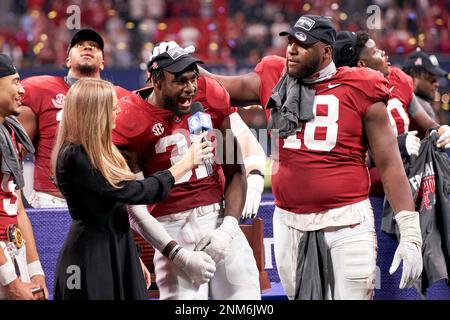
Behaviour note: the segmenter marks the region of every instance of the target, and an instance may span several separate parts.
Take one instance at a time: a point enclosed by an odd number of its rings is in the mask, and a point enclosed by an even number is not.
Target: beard
[[[305,61],[305,62],[298,70],[294,70],[290,68],[289,67],[287,62],[286,61],[286,66],[288,74],[292,77],[302,79],[308,78],[309,77],[315,73],[319,71],[319,69],[321,57],[317,54],[318,55],[313,55],[309,61]]]
[[[84,76],[89,77],[93,77],[91,76],[95,75],[98,70],[98,69],[95,65],[81,64],[76,67],[77,71]]]
[[[433,102],[435,97],[434,91],[431,92],[423,89],[420,87],[419,87],[415,89],[415,94],[419,97],[428,102]]]
[[[177,99],[172,98],[167,96],[164,96],[163,99],[163,106],[162,106],[164,109],[172,111],[174,114],[181,117],[182,116],[189,113],[189,111],[187,112],[183,112],[178,109],[177,104]]]

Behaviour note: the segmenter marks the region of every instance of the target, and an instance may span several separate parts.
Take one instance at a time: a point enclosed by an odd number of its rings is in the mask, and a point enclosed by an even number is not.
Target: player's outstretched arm
[[[201,251],[192,251],[182,247],[171,237],[160,223],[148,211],[146,205],[136,205],[134,206],[128,206],[128,210],[130,225],[132,229],[139,233],[145,240],[169,259],[189,277],[193,284],[200,285],[209,282],[213,276],[216,269],[215,263],[209,255]]]
[[[201,75],[207,76],[212,78],[219,82],[226,89],[230,95],[232,105],[237,106],[246,106],[254,104],[261,104],[259,96],[260,79],[259,75],[255,72],[251,72],[246,74],[235,76],[226,76],[222,75],[214,74],[199,66],[199,70]]]
[[[396,271],[401,261],[403,261],[403,269],[401,281],[399,287],[404,288],[411,287],[421,274],[423,266],[421,250],[422,240],[419,222],[419,214],[415,210],[411,192],[398,149],[394,133],[390,127],[387,111],[384,103],[379,102],[372,105],[366,113],[364,120],[365,126],[365,131],[368,139],[371,152],[383,184],[384,189],[390,203],[396,214],[395,219],[400,231],[400,242],[395,253],[393,261],[390,270],[391,275]]]

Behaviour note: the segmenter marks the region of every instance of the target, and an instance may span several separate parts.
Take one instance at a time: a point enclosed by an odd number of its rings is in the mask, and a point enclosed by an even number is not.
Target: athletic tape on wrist
[[[45,276],[45,274],[40,262],[40,260],[36,260],[32,262],[28,264],[27,263],[27,268],[30,278],[34,277],[32,276],[40,275]]]
[[[420,227],[419,212],[414,212],[403,210],[398,213],[394,216],[400,231],[400,241],[403,241],[415,243],[421,247],[422,245],[422,239]]]

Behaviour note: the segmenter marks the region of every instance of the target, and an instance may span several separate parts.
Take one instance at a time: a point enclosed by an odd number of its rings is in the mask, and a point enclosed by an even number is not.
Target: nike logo
[[[333,84],[329,83],[328,86],[329,89],[332,89],[341,85],[342,84]]]

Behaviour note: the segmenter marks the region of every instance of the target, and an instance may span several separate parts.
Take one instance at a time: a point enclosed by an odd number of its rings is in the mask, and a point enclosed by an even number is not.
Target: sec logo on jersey
[[[164,127],[161,123],[157,123],[153,125],[152,130],[152,131],[155,136],[159,136],[163,134],[164,132]]]
[[[56,95],[54,99],[52,99],[53,106],[60,109],[63,108],[65,100],[65,95],[60,93]]]

